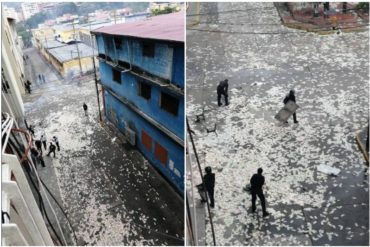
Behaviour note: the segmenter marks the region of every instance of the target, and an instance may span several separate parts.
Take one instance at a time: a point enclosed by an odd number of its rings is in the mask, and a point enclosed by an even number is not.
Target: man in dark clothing
[[[38,161],[37,163],[38,159],[39,153],[33,146],[30,151],[31,151],[31,156],[32,160],[35,165],[36,168],[38,163]]]
[[[87,112],[88,108],[85,102],[83,105],[84,113],[85,111],[85,116],[87,116]]]
[[[258,173],[253,175],[250,181],[251,185],[252,203],[252,212],[254,213],[256,210],[256,200],[257,196],[258,196],[261,202],[263,213],[264,218],[266,216],[270,214],[266,211],[265,198],[263,192],[262,186],[264,185],[265,180],[263,175],[262,174],[263,171],[262,168],[258,168]]]
[[[54,159],[55,157],[56,153],[55,155],[56,146],[51,142],[50,141],[49,151],[50,152],[46,155],[49,156],[51,152],[52,153],[54,154]]]
[[[26,90],[27,90],[30,95],[31,93],[31,83],[28,79],[25,84]]]
[[[34,126],[32,125],[30,125],[28,129],[28,131],[32,134],[30,135],[35,136],[34,133]]]
[[[215,179],[215,175],[212,171],[211,167],[206,167],[205,170],[206,173],[203,178],[205,189],[207,190],[210,200],[210,207],[214,208],[214,193]]]
[[[52,140],[56,145],[59,152],[60,150],[60,148],[58,138],[55,136],[54,135]]]
[[[285,97],[283,103],[285,104],[289,101],[291,101],[296,102],[295,93],[295,91],[294,90],[290,90],[289,94]],[[296,111],[295,113],[294,111],[293,116],[294,123],[298,123],[296,116]],[[286,122],[287,124],[287,121]]]
[[[220,106],[222,105],[221,100],[221,96],[223,95],[225,99],[225,104],[226,106],[229,105],[228,100],[228,81],[227,79],[225,80],[220,82],[217,88],[217,96],[218,106]]]
[[[40,162],[42,167],[46,167],[45,164],[42,154],[41,152],[38,157],[39,162]]]
[[[46,135],[44,134],[42,134],[40,139],[43,144],[45,150],[47,150],[47,142]]]
[[[41,140],[35,140],[35,145],[38,151],[42,154],[42,144]]]
[[[228,79],[226,79],[223,81],[224,91],[226,94],[227,96],[228,94]]]

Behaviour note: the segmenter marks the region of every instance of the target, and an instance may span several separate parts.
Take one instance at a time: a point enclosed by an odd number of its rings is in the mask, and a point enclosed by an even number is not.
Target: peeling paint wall
[[[151,85],[151,98],[148,100],[138,95],[139,85],[138,84],[139,77],[136,76],[128,72],[121,74],[122,83],[120,84],[112,80],[112,67],[101,60],[99,66],[100,67],[101,79],[102,84],[110,87],[114,92],[130,101],[131,102],[151,117],[182,139],[184,138],[184,113],[184,101],[182,97],[172,94],[174,96],[179,99],[179,104],[178,115],[176,116],[161,109],[159,105],[160,99],[160,95],[161,91],[171,94],[171,92],[165,88],[160,88],[152,83],[146,81],[148,85]]]
[[[100,60],[99,65],[102,85],[112,90],[119,98],[123,99],[125,103],[122,102],[109,92],[105,91],[104,95],[105,99],[105,112],[107,117],[121,132],[125,133],[127,128],[133,130],[136,135],[136,146],[144,155],[167,179],[182,195],[184,186],[183,184],[184,168],[183,147],[171,138],[169,134],[164,133],[159,127],[167,129],[171,133],[177,136],[180,140],[184,140],[184,97],[174,91],[169,87],[162,87],[150,81],[145,80],[135,75],[130,71],[124,72],[120,74],[120,83],[114,80],[113,67],[105,61]],[[109,35],[97,35],[98,52],[110,58],[114,63],[123,62],[130,63],[140,69],[145,73],[156,76],[160,79],[167,79],[180,88],[184,88],[184,45],[179,43],[147,40],[154,43],[154,57],[143,56],[143,45],[146,40],[136,38],[116,37]],[[178,100],[177,114],[173,114],[160,108],[161,96],[162,92],[172,96]],[[148,99],[144,97],[140,96],[140,83],[150,86],[150,96]],[[137,108],[158,123],[158,127],[148,121],[126,104]]]
[[[141,68],[141,69],[161,78],[169,80],[174,84],[181,88],[184,88],[184,46],[182,43],[172,42],[158,41],[121,37],[116,37],[108,35],[97,35],[98,50],[100,54],[104,54],[110,57],[114,61],[120,60]],[[155,46],[155,54],[153,58],[143,56],[143,42],[153,42]],[[120,48],[116,48],[114,39],[118,39],[121,46]]]
[[[105,99],[105,113],[107,118],[123,133],[127,127],[135,131],[136,135],[136,146],[154,166],[183,194],[184,185],[183,181],[184,177],[184,163],[183,148],[170,139],[155,127],[140,117],[133,111],[114,97],[109,92],[105,91],[104,95]],[[162,164],[160,160],[155,157],[155,143],[157,142],[168,151],[168,158],[166,164]],[[150,151],[143,143],[142,135],[142,130],[152,138]]]

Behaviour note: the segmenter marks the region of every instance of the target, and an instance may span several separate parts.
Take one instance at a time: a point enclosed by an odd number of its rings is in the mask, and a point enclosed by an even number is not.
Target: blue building
[[[162,15],[139,21],[114,25],[97,29],[92,32],[96,37],[99,56],[100,83],[103,90],[104,111],[106,118],[116,126],[121,132],[127,136],[131,144],[135,145],[159,172],[182,194],[184,189],[184,12],[179,12],[171,14]]]

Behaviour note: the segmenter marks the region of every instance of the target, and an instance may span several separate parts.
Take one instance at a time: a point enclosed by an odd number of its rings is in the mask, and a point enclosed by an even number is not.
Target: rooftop
[[[60,42],[56,40],[46,40],[42,41],[42,46],[45,48],[50,49],[63,46],[66,46],[67,44]]]
[[[76,44],[70,44],[72,45],[67,45],[51,49],[49,49],[49,53],[53,55],[59,62],[63,63],[68,61],[73,60],[78,58],[77,47],[76,49]],[[94,56],[92,55],[97,53],[96,49],[95,52],[91,47],[86,45],[82,43],[78,43],[78,47],[80,55],[81,58]]]
[[[93,33],[109,34],[114,35],[135,37],[151,39],[184,42],[184,11],[179,12],[157,16],[135,22],[125,23],[104,27],[98,29],[93,31]]]

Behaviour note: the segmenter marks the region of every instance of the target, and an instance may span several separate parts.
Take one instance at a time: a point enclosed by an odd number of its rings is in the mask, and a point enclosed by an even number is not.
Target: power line
[[[187,132],[190,138],[190,142],[191,141],[194,153],[197,163],[199,171],[201,178],[203,186],[204,184],[203,173],[201,167],[198,155],[193,138],[193,133],[194,133],[190,126],[188,118],[186,116]],[[214,246],[217,246],[216,241],[215,233],[213,223],[210,207],[208,199],[208,195],[209,194],[205,193],[206,200],[209,217],[211,228],[212,233],[213,241]]]
[[[77,239],[76,234],[70,221],[66,213],[55,197],[48,188],[42,179],[40,179],[40,180],[50,195],[54,200],[55,202],[61,210],[67,220],[67,221],[69,224],[71,229],[74,236],[75,241],[77,245]]]
[[[35,190],[38,196],[39,196],[41,209],[45,212],[45,216],[54,234],[57,238],[60,244],[63,244],[63,242],[60,237],[57,233],[56,230],[50,220],[45,208],[44,202],[41,194],[40,189],[34,182],[29,170],[31,166],[30,165],[29,166],[30,162],[27,156],[27,160],[24,160],[28,167],[25,169],[27,176],[28,174],[29,179]],[[9,139],[9,143],[17,153],[21,156],[21,152],[22,153],[12,141],[13,140]],[[18,139],[14,136],[13,136],[16,141]],[[67,243],[64,243],[65,246],[67,246]]]

